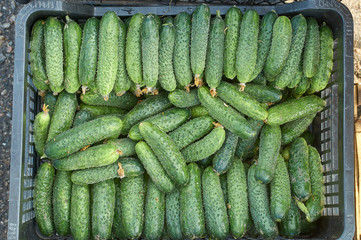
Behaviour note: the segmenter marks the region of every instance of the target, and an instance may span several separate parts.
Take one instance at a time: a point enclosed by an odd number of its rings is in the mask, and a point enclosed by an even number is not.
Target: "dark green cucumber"
[[[171,16],[167,16],[162,19],[162,24],[173,24],[173,17]]]
[[[302,63],[300,60],[298,68],[295,73],[293,77],[289,82],[287,86],[288,88],[292,88],[292,89],[296,87],[297,87],[297,86],[301,81],[303,77],[302,67]]]
[[[287,16],[278,17],[273,26],[272,40],[271,47],[268,54],[266,62],[264,66],[264,73],[268,80],[274,79],[282,70],[286,62],[290,49],[292,38],[292,26],[291,22]]]
[[[83,110],[78,111],[75,116],[74,119],[73,123],[73,127],[75,127],[81,124],[89,121],[93,119],[91,112],[86,109],[81,109]]]
[[[114,180],[108,180],[94,184],[92,187],[92,230],[92,234],[95,239],[107,239],[110,237],[113,223],[115,203],[115,187]]]
[[[52,199],[53,209],[54,223],[57,234],[61,236],[67,236],[70,232],[70,209],[72,185],[71,178],[71,172],[63,171],[56,171],[55,180],[54,178],[53,194]]]
[[[235,238],[242,238],[247,230],[247,224],[250,218],[249,214],[248,203],[246,173],[241,159],[235,159],[232,164],[227,174],[227,185],[228,201],[227,205],[229,217],[230,227],[230,231],[231,235]]]
[[[226,129],[226,133],[225,140],[222,146],[215,154],[212,160],[213,164],[213,170],[217,173],[221,175],[227,172],[230,167],[232,164],[236,149],[238,142],[238,136],[227,130]]]
[[[223,62],[223,71],[225,76],[229,79],[234,79],[236,76],[236,69],[235,65],[236,61],[236,54],[239,36],[240,26],[242,18],[242,13],[240,9],[236,7],[232,7],[228,9],[228,10],[225,16],[225,27],[226,25],[225,36]]]
[[[296,237],[300,234],[301,230],[301,215],[298,207],[294,199],[292,199],[290,207],[290,209],[284,219],[283,219],[279,225],[280,235],[284,236],[288,238],[294,238]]]
[[[228,197],[227,182],[227,174],[223,174],[221,175],[220,176],[220,182],[222,190],[223,195],[224,197],[224,201],[227,207],[228,201]]]
[[[282,95],[281,91],[271,86],[257,84],[253,84],[253,82],[248,84],[247,84],[243,91],[245,92],[251,96],[259,102],[264,103],[273,103],[278,102],[282,99]]]
[[[295,139],[301,135],[309,126],[312,122],[316,114],[312,114],[310,115],[287,123],[283,125],[282,125],[281,129],[282,133],[282,144],[285,145],[290,143]]]
[[[250,138],[239,138],[238,143],[236,150],[235,155],[243,160],[245,160],[245,159],[248,154],[250,150],[251,151],[253,147],[264,124],[264,123],[265,122],[252,119],[250,119],[249,122],[251,126],[255,129],[256,133],[256,134],[254,137]]]
[[[150,178],[148,181],[147,193],[145,203],[145,208],[144,213],[145,217],[144,222],[144,230],[143,234],[145,239],[153,240],[157,240],[161,238],[162,233],[164,225],[165,217],[165,193],[159,190]]]
[[[212,156],[205,158],[197,162],[197,164],[204,168],[212,165]]]
[[[319,27],[318,23],[316,19],[312,17],[308,17],[307,20],[307,30],[304,50],[303,57],[303,72],[305,77],[310,78],[314,77],[317,72],[319,64],[320,58],[320,36]]]
[[[135,142],[128,138],[123,138],[119,139],[111,139],[107,140],[107,141],[108,144],[112,144],[116,146],[118,151],[120,155],[120,157],[127,157],[135,155],[135,148],[136,142]]]
[[[281,145],[281,130],[279,126],[274,126],[266,125],[262,128],[260,136],[259,155],[258,163],[256,169],[256,173],[255,175],[258,180],[265,184],[270,183],[274,176],[278,157]]]
[[[70,222],[70,226],[71,234],[74,240],[85,240],[89,239],[90,235],[90,189],[89,191],[90,186],[86,185],[79,185],[73,184],[72,187],[71,203]]]
[[[143,141],[141,141],[137,143],[135,148],[137,155],[141,161],[148,174],[156,186],[162,191],[166,193],[173,191],[174,187],[173,183],[163,168],[161,164],[151,149],[148,144]]]
[[[50,115],[46,105],[44,104],[43,110],[44,111],[37,114],[34,121],[33,132],[34,130],[34,142],[35,148],[40,157],[44,154],[44,149],[48,135],[48,133],[50,122]]]
[[[292,193],[298,200],[302,201],[306,201],[311,195],[311,187],[309,167],[309,149],[305,140],[299,137],[291,144],[290,152],[289,167],[290,176],[291,182]]]
[[[202,116],[206,116],[209,115],[208,112],[205,107],[201,105],[196,105],[198,106],[191,107],[191,117],[193,118],[197,118]]]
[[[205,216],[208,233],[211,238],[219,239],[223,239],[227,237],[229,232],[229,223],[227,213],[227,209],[225,204],[222,190],[220,182],[219,177],[215,172],[214,174],[212,167],[207,167],[204,171],[202,177],[202,183],[203,203],[205,211]]]
[[[265,85],[267,84],[267,78],[265,76],[263,71],[261,71],[256,77],[256,78],[252,80],[253,85],[254,84]]]
[[[310,236],[314,234],[318,227],[318,221],[312,222],[307,221],[306,216],[304,213],[300,211],[301,215],[301,234],[305,236]]]
[[[188,146],[181,151],[182,154],[184,158],[187,163],[191,162],[195,162],[203,159],[210,156],[215,153],[215,152],[221,148],[225,140],[225,131],[223,127],[215,127],[210,133],[200,140]]]
[[[88,92],[88,93],[80,95],[80,100],[84,103],[89,105],[102,106],[118,107],[119,108],[129,110],[133,108],[137,103],[137,98],[132,94],[128,92],[127,92],[120,96],[118,96],[113,92],[110,93],[106,102],[103,98],[101,94],[95,93]]]
[[[65,131],[71,128],[76,110],[77,102],[76,95],[67,93],[68,92],[62,92],[58,97],[50,123],[47,141],[53,140],[56,136]]]
[[[168,97],[170,101],[174,106],[182,108],[186,108],[195,106],[200,104],[198,97],[198,93],[197,89],[193,89],[189,92],[182,90],[176,89],[176,90],[170,93],[169,93]]]
[[[268,194],[267,189],[267,185],[262,183],[257,180],[256,175],[257,165],[252,165],[248,171],[247,179],[248,187],[248,191],[250,210],[255,227],[264,239],[274,239],[278,234],[278,230],[276,222],[272,219],[270,211]]]
[[[52,116],[52,115],[54,111],[57,99],[58,98],[51,93],[52,92],[47,92],[45,96],[44,97],[44,103],[47,107],[47,108],[49,111],[50,116]]]
[[[256,131],[252,128],[246,119],[239,113],[231,107],[227,106],[223,101],[218,98],[213,98],[210,93],[207,87],[204,86],[198,89],[198,96],[202,105],[204,106],[212,117],[218,121],[226,128],[233,133],[241,137],[248,138],[252,137],[256,135]]]
[[[68,130],[51,139],[46,145],[44,151],[47,157],[53,159],[65,157],[91,144],[95,143],[119,133],[122,128],[122,122],[119,118],[112,116],[107,116],[95,119]]]
[[[34,185],[34,204],[35,218],[40,231],[44,236],[51,236],[54,234],[55,230],[53,221],[52,202],[53,178],[54,180],[55,171],[51,163],[45,161],[39,168],[36,175]]]
[[[166,195],[166,210],[165,214],[166,222],[166,226],[167,232],[171,240],[179,240],[183,239],[183,236],[181,228],[180,213],[180,191],[176,188],[174,191],[167,194]]]
[[[221,99],[233,107],[240,112],[248,116],[257,120],[265,120],[267,117],[267,111],[257,100],[247,93],[243,91],[239,91],[238,87],[229,83],[223,82],[218,86],[218,94]]]
[[[299,83],[295,88],[291,89],[291,93],[294,98],[299,98],[306,93],[309,87],[310,87],[311,81],[310,79],[304,76],[303,75]]]
[[[189,176],[188,171],[185,160],[179,150],[177,146],[172,140],[166,133],[156,126],[150,123],[146,122],[142,122],[139,127],[140,131],[144,138],[156,155],[161,163],[163,167],[170,177],[176,184],[181,186],[185,185],[188,181]]]
[[[185,238],[189,238],[191,239],[196,238],[200,238],[205,237],[206,233],[205,220],[202,199],[201,174],[201,170],[196,163],[190,163],[188,166],[190,176],[189,181],[187,185],[180,188],[180,220],[182,232]]]
[[[117,107],[101,106],[89,105],[82,103],[80,103],[80,110],[86,109],[87,110],[91,113],[94,118],[97,117],[105,115],[115,114],[119,114],[123,115],[128,112],[127,111],[123,109]]]
[[[118,239],[125,239],[125,235],[122,222],[121,201],[121,194],[122,196],[121,189],[121,185],[120,180],[121,179],[118,178],[114,179],[115,189],[115,203],[114,216],[113,225],[112,227],[113,231],[112,231]]]
[[[236,66],[237,78],[239,82],[244,84],[253,80],[252,76],[255,69],[256,64],[257,60],[258,38],[259,32],[259,17],[258,13],[254,10],[247,10],[244,14],[242,20],[240,28],[239,38],[237,50],[236,55]]]
[[[312,145],[314,144],[315,138],[314,133],[313,135],[310,131],[306,130],[302,135],[301,133],[301,137],[304,138],[307,143],[307,144]]]

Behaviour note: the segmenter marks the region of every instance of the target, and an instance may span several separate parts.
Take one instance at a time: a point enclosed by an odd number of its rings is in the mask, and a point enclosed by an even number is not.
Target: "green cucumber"
[[[121,185],[120,180],[121,179],[118,178],[114,179],[115,189],[115,201],[114,216],[113,225],[112,227],[113,231],[112,231],[118,239],[125,239],[125,235],[122,223],[121,201],[121,194],[122,196],[121,189]]]
[[[123,138],[119,139],[108,139],[106,143],[115,145],[120,155],[120,157],[129,157],[135,155],[135,148],[136,142],[135,142],[128,138]]]
[[[71,234],[74,240],[85,240],[89,239],[90,235],[90,187],[87,185],[80,185],[72,184],[72,190],[71,199],[70,226]]]
[[[315,138],[314,133],[313,135],[310,131],[306,130],[302,135],[301,133],[301,137],[304,138],[307,143],[307,144],[312,145],[314,144]]]
[[[89,121],[93,119],[91,112],[86,109],[81,109],[83,110],[78,111],[75,116],[74,119],[73,124],[73,128],[81,124]]]
[[[204,168],[212,165],[212,156],[205,158],[197,162],[197,163],[199,166]]]
[[[80,100],[84,103],[89,105],[102,106],[117,107],[122,109],[129,110],[133,108],[137,103],[137,98],[132,94],[128,92],[127,92],[120,96],[117,95],[113,92],[110,93],[106,102],[101,95],[97,93],[93,93],[89,92],[88,93],[80,95]]]
[[[162,19],[162,24],[173,24],[173,17],[171,16],[167,16]]]
[[[44,104],[46,105],[50,115],[51,117],[54,111],[57,99],[58,98],[51,93],[52,92],[47,92],[45,96],[44,97]]]
[[[288,88],[292,88],[292,89],[296,87],[297,87],[297,86],[301,81],[303,77],[302,67],[302,63],[300,60],[298,68],[295,73],[293,77],[289,82],[287,86]]]
[[[245,92],[251,96],[259,102],[264,103],[274,103],[279,102],[282,98],[282,92],[279,90],[271,86],[257,84],[253,84],[253,82],[248,84],[247,85],[244,89],[244,93]]]
[[[254,146],[260,132],[265,122],[252,119],[250,119],[249,122],[251,126],[255,129],[256,133],[256,134],[254,137],[250,138],[239,138],[238,143],[236,150],[235,155],[243,160],[245,160],[245,159],[248,154],[252,149]]]
[[[291,145],[288,145],[284,146],[284,147],[281,152],[281,154],[285,161],[288,162],[288,161],[290,157],[289,151],[291,147]]]
[[[54,93],[52,94],[56,96],[64,90],[64,88],[63,84],[60,86],[56,86],[51,83],[50,84],[50,90]]]
[[[176,90],[170,93],[169,93],[168,97],[170,101],[174,106],[182,108],[186,108],[195,106],[200,104],[198,97],[198,93],[197,89],[193,89],[189,92],[178,89],[176,89]]]
[[[317,72],[319,64],[320,58],[320,36],[319,27],[318,23],[316,19],[312,17],[309,17],[305,20],[307,20],[307,30],[305,43],[303,57],[303,72],[305,77],[310,78],[314,77]]]
[[[301,215],[298,207],[294,199],[292,199],[290,209],[288,213],[279,225],[280,235],[284,236],[288,238],[294,238],[298,236],[300,234],[301,230]]]
[[[44,154],[44,149],[48,135],[48,133],[50,122],[50,115],[46,105],[44,104],[43,110],[44,111],[37,114],[34,121],[34,127],[33,125],[34,131],[34,142],[35,148],[40,157]]]
[[[311,82],[312,81],[308,78],[304,76],[303,75],[299,83],[296,87],[291,90],[291,93],[293,97],[298,99],[299,98],[304,94],[305,94],[310,86]]]
[[[220,180],[222,191],[224,197],[224,201],[227,207],[228,201],[228,197],[227,182],[227,174],[223,174],[221,175],[220,176]]]
[[[191,107],[191,117],[193,118],[197,118],[202,116],[206,116],[209,115],[208,112],[205,107],[201,105],[196,105],[198,106]]]
[[[282,125],[281,129],[282,133],[282,144],[285,145],[291,143],[292,141],[298,137],[309,127],[313,120],[316,115],[317,114],[312,114],[307,116],[300,119],[295,120],[291,122],[285,123],[287,124]]]
[[[123,109],[117,107],[103,106],[88,105],[83,103],[80,103],[80,110],[86,109],[87,110],[91,113],[94,118],[104,116],[102,115],[119,114],[123,115],[128,112],[127,111]]]
[[[267,78],[265,76],[263,71],[261,71],[252,81],[253,84],[266,85],[267,83]]]
[[[165,211],[166,224],[165,226],[170,239],[175,240],[179,240],[183,239],[183,236],[181,228],[180,213],[180,191],[176,188],[174,191],[167,194],[166,195],[166,213]]]

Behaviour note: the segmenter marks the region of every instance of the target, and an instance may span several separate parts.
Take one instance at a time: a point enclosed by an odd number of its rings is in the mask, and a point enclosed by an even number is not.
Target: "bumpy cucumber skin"
[[[122,219],[122,223],[124,228],[125,237],[129,239],[137,239],[141,234],[143,229],[144,213],[143,215],[144,203],[144,178],[142,175],[137,177],[125,178],[121,181],[121,211],[123,215]]]
[[[269,202],[267,190],[267,185],[262,183],[258,181],[255,175],[256,173],[257,165],[252,165],[249,169],[247,178],[250,209],[251,214],[256,228],[262,235],[263,239],[274,239],[278,235],[278,231],[276,222],[272,219],[269,206]]]
[[[87,109],[83,109],[79,111],[75,115],[73,123],[73,128],[81,124],[89,121],[93,119],[93,117],[90,111],[86,110]]]
[[[45,113],[44,111],[37,114],[34,121],[34,127],[33,125],[34,131],[34,140],[35,148],[40,157],[44,154],[44,149],[48,135],[48,133],[50,122],[50,116],[49,111],[48,113],[46,109]]]
[[[115,190],[115,200],[114,217],[112,229],[112,231],[118,239],[125,239],[125,235],[122,223],[121,201],[121,194],[122,196],[121,189],[120,180],[121,179],[117,178],[115,180],[114,178]]]
[[[193,118],[197,118],[202,116],[206,116],[209,115],[208,112],[205,107],[201,105],[196,105],[198,106],[191,107],[191,117]]]
[[[324,22],[320,29],[320,60],[318,70],[314,76],[311,81],[311,85],[307,92],[310,94],[321,91],[321,90],[325,89],[327,85],[331,75],[333,67],[333,34],[331,28]]]
[[[214,125],[213,126],[214,119],[208,116],[200,116],[202,117],[195,118],[189,121],[181,126],[175,130],[169,133],[169,136],[179,149],[182,149],[187,146],[199,139],[207,134],[213,129]]]
[[[294,199],[292,199],[290,209],[288,213],[279,225],[280,235],[284,236],[288,238],[294,238],[298,236],[300,234],[301,230],[301,215],[297,205]]]
[[[172,240],[179,240],[183,239],[183,236],[181,228],[180,215],[180,192],[177,188],[175,190],[167,194],[166,195],[166,210],[165,214],[166,222],[166,226],[167,232],[169,236]]]
[[[175,39],[173,60],[175,76],[178,84],[182,87],[188,86],[192,80],[192,74],[190,62],[190,48],[189,48],[191,36],[191,16],[185,12],[181,12],[176,16],[174,20],[175,32]]]
[[[74,184],[72,187],[71,203],[70,222],[70,228],[72,236],[75,240],[85,240],[89,239],[90,235],[90,194],[88,185],[78,185]]]
[[[228,202],[227,206],[228,210],[230,225],[230,231],[231,235],[235,238],[242,238],[246,231],[249,218],[248,200],[247,191],[247,182],[246,180],[247,176],[241,159],[235,159],[232,164],[227,174],[227,184]]]
[[[191,162],[195,162],[203,159],[210,156],[216,152],[217,150],[221,148],[225,140],[225,131],[222,127],[218,127],[214,129],[209,133],[209,134],[202,139],[188,146],[181,151],[182,154],[184,158],[187,163]]]
[[[226,82],[222,82],[218,88],[218,94],[220,98],[240,112],[254,119],[259,120],[265,120],[267,117],[267,110],[256,100],[252,96],[247,93],[243,91],[239,91],[239,90],[236,86]]]
[[[242,18],[242,13],[240,9],[236,7],[232,7],[228,9],[225,18],[225,23],[226,27],[224,44],[223,67],[223,71],[225,76],[229,79],[234,79],[236,76],[236,67],[235,69],[236,55],[237,47],[238,43],[240,26]]]
[[[95,81],[96,69],[98,53],[98,41],[99,25],[99,21],[96,17],[92,17],[87,20],[84,26],[79,58],[79,81],[81,85],[94,91],[96,87]]]
[[[205,220],[202,199],[201,174],[201,170],[196,163],[190,163],[188,166],[190,178],[188,184],[180,189],[180,215],[181,227],[183,234],[185,238],[200,238],[205,237],[206,233]]]
[[[202,184],[203,202],[204,204],[206,224],[208,232],[211,238],[219,239],[223,239],[227,237],[229,232],[229,224],[226,207],[220,182],[219,177],[215,172],[214,174],[212,167],[207,167],[204,171],[202,177]]]
[[[144,239],[155,240],[160,239],[164,225],[165,216],[165,193],[159,190],[150,178],[148,181],[147,193],[145,203],[145,208],[144,212],[145,216],[144,225]]]
[[[74,128],[68,130],[58,135],[50,140],[46,145],[44,151],[47,157],[53,159],[65,157],[91,144],[95,143],[119,133],[122,128],[122,122],[119,118],[112,116],[106,116],[104,117],[98,118],[82,124]]]
[[[281,155],[278,155],[274,177],[270,184],[271,198],[270,196],[271,202],[270,206],[271,214],[273,219],[278,222],[285,218],[290,208],[291,202],[291,193],[290,180],[287,167]]]
[[[114,180],[108,180],[94,184],[92,187],[92,234],[95,239],[107,239],[110,237],[111,233],[114,215],[115,201],[115,187]]]
[[[242,20],[240,28],[239,38],[236,56],[236,64],[237,78],[240,83],[246,83],[251,81],[253,72],[254,72],[257,60],[258,39],[259,29],[259,17],[258,13],[254,10],[247,10],[244,14]]]
[[[301,60],[298,68],[293,77],[289,82],[287,86],[288,88],[292,88],[292,89],[296,87],[302,79],[303,75],[301,62]]]
[[[248,154],[252,149],[264,124],[264,123],[265,122],[252,119],[250,119],[249,122],[256,132],[256,134],[254,137],[250,138],[239,138],[238,143],[236,150],[235,155],[236,156],[244,160]]]
[[[299,98],[304,94],[305,94],[310,86],[311,82],[312,81],[308,78],[304,76],[303,75],[299,83],[295,88],[291,89],[291,92],[293,97],[298,99]]]
[[[54,96],[55,94],[55,96],[62,92],[64,89],[63,83],[61,86],[56,86],[51,83],[50,84],[50,89],[53,93]]]
[[[141,161],[148,174],[156,186],[162,191],[166,193],[172,192],[175,186],[163,168],[161,164],[151,149],[148,144],[143,141],[141,141],[137,143],[135,148],[137,155]]]
[[[118,96],[113,92],[109,93],[109,98],[106,102],[100,94],[88,92],[88,93],[80,95],[80,100],[84,103],[90,105],[100,106],[104,106],[117,107],[122,109],[129,110],[133,108],[137,103],[137,98],[132,94],[128,92],[127,92],[120,96]]]
[[[251,79],[255,79],[261,72],[262,71],[268,55],[271,46],[272,38],[273,26],[278,16],[276,12],[274,11],[270,11],[264,15],[261,21],[258,39],[257,59],[256,64]]]
[[[251,127],[247,120],[239,113],[231,107],[225,105],[223,101],[218,98],[213,98],[210,93],[207,87],[204,86],[198,89],[198,96],[202,105],[204,106],[212,117],[218,121],[226,128],[232,132],[240,137],[249,138],[255,136],[256,134],[255,130]]]
[[[295,139],[301,135],[309,126],[312,122],[316,114],[311,114],[311,115],[304,117],[300,119],[289,122],[283,125],[282,125],[281,129],[282,133],[282,145],[285,145],[290,143]]]
[[[305,20],[307,20],[307,30],[304,50],[303,57],[303,72],[305,77],[310,78],[314,77],[317,72],[317,71],[319,65],[320,57],[320,36],[319,27],[318,23],[316,19],[312,17],[309,17]]]
[[[52,116],[52,115],[54,111],[57,99],[58,98],[51,93],[52,92],[47,92],[45,96],[44,97],[44,104],[49,107],[47,107],[49,111],[50,116]]]
[[[261,131],[260,137],[259,156],[258,163],[256,169],[256,173],[255,175],[258,180],[265,184],[270,183],[274,176],[279,152],[281,145],[281,130],[279,126],[275,126],[265,125]]]
[[[128,112],[127,111],[123,109],[115,107],[103,106],[88,105],[81,102],[80,105],[80,110],[86,109],[87,110],[91,113],[94,118],[101,117],[104,115],[112,115],[110,114],[119,115],[123,115]]]
[[[112,11],[107,11],[103,16],[100,22],[99,31],[99,44],[97,70],[97,77],[96,81],[97,87],[98,92],[105,98],[107,98],[109,94],[113,89],[115,83],[118,65],[118,50],[119,28],[119,18],[116,13]]]
[[[121,157],[127,157],[135,155],[135,148],[136,142],[135,142],[128,138],[122,138],[120,139],[110,139],[106,141],[108,142],[106,143],[115,145],[117,148],[117,150],[121,151],[120,156]]]
[[[252,81],[253,84],[266,85],[267,83],[267,78],[265,76],[263,71],[261,71]]]
[[[288,145],[284,146],[281,152],[281,154],[283,158],[285,161],[286,162],[288,162],[289,158],[290,157],[289,152],[291,145]]]
[[[56,17],[50,17],[46,19],[44,30],[45,56],[46,72],[49,82],[55,87],[60,87],[62,84],[64,79],[63,72],[63,35],[61,23],[59,21]]]
[[[225,140],[222,146],[215,154],[212,160],[213,164],[213,170],[220,175],[226,173],[232,164],[236,149],[238,142],[238,136],[227,130],[226,131]]]
[[[228,196],[227,181],[227,174],[223,174],[219,176],[220,178],[220,185],[221,183],[222,192],[224,197],[224,201],[227,207],[228,200]]]
[[[198,77],[202,74],[205,68],[206,56],[208,41],[208,37],[210,25],[210,21],[211,15],[209,6],[205,4],[201,4],[197,6],[192,15],[191,41],[190,51],[191,51],[190,55],[191,61],[191,66],[194,76]]]
[[[141,133],[146,141],[150,146],[158,158],[166,172],[167,172],[169,176],[176,184],[181,186],[185,185],[188,181],[189,176],[188,171],[185,160],[179,150],[177,146],[168,135],[156,126],[150,123],[146,122],[142,122],[139,127]]]
[[[67,93],[68,92],[62,92],[58,97],[50,123],[47,141],[53,140],[56,136],[63,132],[67,130],[72,126],[73,120],[76,110],[77,102],[76,95]]]
[[[212,20],[212,24],[211,22],[209,37],[208,42],[208,46],[206,59],[205,72],[205,77],[207,85],[211,88],[217,88],[222,78],[223,68],[223,53],[224,47],[225,27],[225,23],[221,16],[219,10],[216,16]]]
[[[298,99],[294,99],[288,100],[276,106],[272,107],[268,110],[268,117],[267,122],[271,125],[282,125],[289,122],[299,119],[308,115],[316,113],[322,110],[326,105],[326,101],[315,95],[309,95],[311,96],[306,96]]]
[[[52,236],[55,231],[53,220],[52,203],[52,196],[53,182],[55,171],[51,163],[45,162],[40,167],[37,172],[35,179],[34,188],[34,208],[36,221],[40,231],[44,236]]]
[[[193,89],[189,92],[183,91],[185,90],[176,89],[176,90],[170,93],[169,93],[168,97],[170,101],[174,106],[182,108],[186,108],[195,106],[200,104],[198,97],[198,93],[197,89]]]
[[[247,85],[243,90],[259,102],[264,103],[272,103],[279,102],[282,98],[282,92],[277,89],[271,86],[257,84],[253,84],[253,82],[248,84]]]
[[[311,193],[311,184],[309,170],[309,150],[306,141],[302,138],[297,138],[292,144],[290,150],[289,168],[291,183],[292,192],[296,198],[301,201],[306,201],[310,197]]]
[[[204,168],[212,165],[212,157],[208,157],[206,158],[205,158],[197,162],[198,165]]]
[[[292,38],[292,26],[290,20],[286,15],[278,17],[273,26],[272,41],[271,46],[266,62],[264,66],[264,71],[265,75],[269,81],[275,78],[282,70],[286,62],[290,49]]]

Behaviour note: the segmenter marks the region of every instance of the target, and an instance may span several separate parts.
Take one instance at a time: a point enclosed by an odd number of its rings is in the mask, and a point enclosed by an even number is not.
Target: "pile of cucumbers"
[[[327,87],[333,65],[333,33],[324,22],[320,28],[315,18],[278,16],[275,11],[268,12],[261,18],[255,10],[247,10],[243,15],[238,7],[230,7],[223,19],[218,10],[213,18],[207,4],[199,4],[192,15],[182,11],[175,18],[137,13],[123,22],[113,11],[106,12],[100,21],[94,16],[79,24],[66,16],[65,24],[55,16],[34,23],[31,35],[29,59],[33,83],[42,97],[43,111],[36,115],[33,127],[35,149],[42,162],[35,176],[34,205],[36,221],[41,234],[48,237],[56,235],[77,239],[183,239],[206,238],[217,239],[250,237],[255,238],[274,239],[279,235],[289,238],[311,235],[317,228],[317,221],[322,215],[325,198],[323,171],[320,155],[314,145],[314,136],[309,130],[315,116],[325,108],[327,102],[319,97],[319,92]]]

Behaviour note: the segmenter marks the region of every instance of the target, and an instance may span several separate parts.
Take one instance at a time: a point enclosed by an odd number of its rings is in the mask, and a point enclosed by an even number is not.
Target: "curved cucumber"
[[[307,20],[307,30],[305,43],[303,57],[303,72],[305,77],[310,78],[314,77],[317,72],[319,64],[320,58],[320,36],[319,27],[318,23],[316,19],[312,17],[309,17],[305,20]]]
[[[81,109],[83,110],[78,111],[75,116],[74,119],[73,123],[73,127],[75,127],[81,124],[89,121],[93,119],[91,112],[86,109]]]
[[[174,106],[182,108],[186,108],[195,106],[200,104],[198,97],[198,93],[197,89],[193,89],[189,92],[177,89],[176,90],[170,93],[169,93],[168,97],[170,101]]]
[[[71,234],[74,240],[85,240],[89,239],[90,235],[90,191],[88,185],[79,185],[73,184],[72,189],[71,201],[70,226]]]
[[[120,96],[116,95],[115,93],[111,92],[108,97],[108,99],[109,100],[105,101],[101,94],[88,92],[85,94],[81,94],[80,96],[80,100],[84,103],[89,105],[102,106],[117,107],[122,109],[129,110],[133,108],[137,103],[138,99],[132,94],[128,92],[125,93]]]
[[[295,139],[301,135],[309,126],[312,122],[316,114],[312,114],[310,115],[300,119],[295,120],[291,122],[285,123],[287,124],[282,125],[281,129],[282,133],[282,145],[285,145],[290,143]]]
[[[191,107],[191,117],[193,118],[197,118],[202,116],[206,116],[209,115],[208,112],[205,107],[201,105],[196,105],[198,106]]]
[[[284,236],[288,238],[294,238],[298,236],[300,234],[301,230],[301,216],[300,211],[294,199],[292,199],[290,209],[288,213],[285,217],[281,222],[279,226],[280,234],[280,235]]]
[[[166,210],[165,214],[166,222],[166,226],[167,232],[169,236],[172,240],[179,240],[183,239],[183,236],[181,228],[180,213],[180,191],[176,188],[174,191],[167,194],[166,195]]]
[[[33,125],[34,131],[34,142],[35,148],[40,157],[44,154],[44,149],[48,135],[48,133],[50,122],[50,115],[46,105],[44,104],[43,110],[44,111],[37,114],[34,121],[34,127]]]
[[[244,89],[244,92],[248,93],[251,96],[259,102],[264,103],[272,103],[279,102],[282,98],[282,92],[279,90],[271,86],[257,84],[253,84],[253,82],[248,84],[247,85]]]

